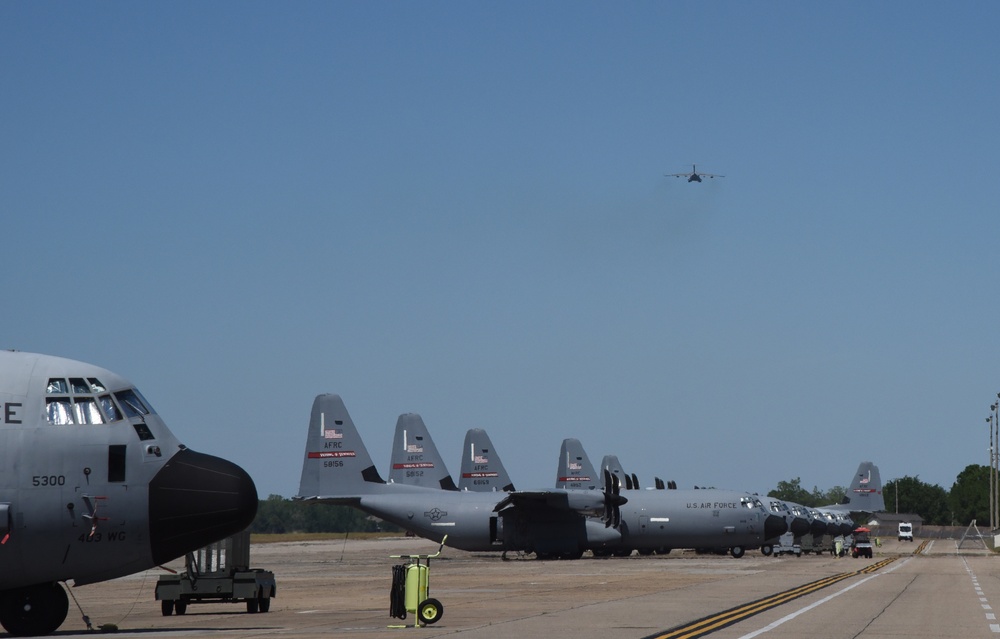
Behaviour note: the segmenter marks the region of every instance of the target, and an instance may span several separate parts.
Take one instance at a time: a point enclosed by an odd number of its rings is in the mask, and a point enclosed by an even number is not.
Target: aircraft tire
[[[175,611],[177,615],[185,615],[187,606],[187,601],[181,600],[175,601]]]
[[[6,591],[0,599],[0,624],[13,636],[31,636],[46,635],[55,631],[64,621],[68,613],[68,598],[64,589],[56,582]]]
[[[771,545],[764,545],[761,547],[761,551],[764,556],[770,556],[773,552],[773,546]]]
[[[421,603],[418,607],[418,617],[421,622],[429,625],[437,622],[443,615],[443,606],[439,601],[433,598],[428,598]]]
[[[735,546],[730,549],[730,553],[732,557],[738,559],[744,556],[746,550],[741,546]]]
[[[246,599],[246,608],[248,614],[256,614],[259,609],[259,601],[257,596]]]
[[[642,556],[649,556],[653,554],[655,550],[651,549],[638,549],[638,554]]]
[[[260,613],[265,613],[269,612],[270,604],[270,597],[262,595],[258,599],[258,605]]]
[[[174,611],[174,604],[173,600],[161,600],[161,610],[162,616],[171,616]]]

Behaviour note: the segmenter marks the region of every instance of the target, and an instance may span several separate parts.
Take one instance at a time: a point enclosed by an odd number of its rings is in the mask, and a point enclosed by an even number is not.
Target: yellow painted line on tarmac
[[[666,631],[648,636],[642,639],[694,639],[702,637],[793,600],[820,590],[854,576],[872,573],[895,561],[895,558],[887,558],[854,572],[842,573],[828,577],[711,615]]]

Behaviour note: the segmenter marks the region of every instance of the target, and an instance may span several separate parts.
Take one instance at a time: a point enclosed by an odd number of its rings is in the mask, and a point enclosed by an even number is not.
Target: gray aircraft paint
[[[449,490],[458,490],[420,415],[413,413],[399,415],[396,427],[390,465],[389,482]]]
[[[461,466],[459,485],[460,490],[483,492],[509,492],[515,489],[513,484],[485,429],[475,428],[467,431],[462,451]]]
[[[596,518],[605,514],[606,493],[598,490],[564,489],[508,492],[501,500],[497,493],[443,491],[431,488],[383,483],[339,395],[320,395],[314,401],[309,424],[298,498],[328,503],[347,504],[401,526],[425,538],[439,541],[447,533],[449,545],[466,550],[508,549],[575,557],[585,549],[622,545],[631,548],[660,548],[715,547],[742,549],[759,546],[764,539],[780,535],[786,529],[783,519],[769,516],[760,501],[743,492],[712,490],[680,491],[629,491],[628,498],[608,501],[620,510],[621,524],[617,529]]]
[[[66,594],[57,583],[72,580],[77,585],[99,582],[151,568],[244,529],[253,520],[258,502],[253,481],[241,468],[225,460],[195,452],[183,446],[132,383],[111,371],[78,361],[30,353],[0,351],[0,621],[11,634],[44,634],[54,631],[66,618]]]
[[[587,548],[615,542],[620,538],[618,532],[582,515],[584,511],[601,511],[604,497],[598,494],[585,501],[575,500],[565,492],[532,493],[533,500],[518,504],[507,503],[507,493],[455,491],[383,482],[341,398],[336,395],[320,395],[314,401],[309,424],[298,499],[349,505],[407,529],[418,535],[439,542],[447,534],[449,546],[469,551],[516,550],[573,556]]]
[[[603,481],[600,474],[594,468],[580,441],[574,438],[568,438],[563,440],[560,451],[555,486],[562,489],[601,490]]]

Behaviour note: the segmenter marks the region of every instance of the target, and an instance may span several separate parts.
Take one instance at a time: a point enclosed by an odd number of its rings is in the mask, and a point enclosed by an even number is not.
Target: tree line
[[[886,482],[882,489],[887,512],[917,513],[927,525],[967,525],[974,519],[980,522],[989,522],[989,466],[969,465],[959,474],[950,490],[923,482],[917,477],[906,476]],[[287,533],[400,531],[398,527],[376,519],[354,508],[288,500],[279,495],[272,495],[260,501],[257,515],[250,529],[252,533]],[[791,480],[779,482],[777,488],[769,492],[768,496],[812,507],[841,503],[847,490],[839,485],[824,491],[814,487],[811,492],[802,487],[800,477]]]
[[[371,517],[365,513],[348,506],[330,505],[308,502],[288,500],[279,495],[272,494],[265,500],[260,500],[256,517],[250,527],[251,533],[281,534],[286,533],[321,533],[399,531],[399,528]]]
[[[989,522],[989,467],[974,464],[966,467],[957,477],[950,490],[921,481],[918,477],[906,476],[883,483],[883,496],[887,512],[911,513],[920,515],[926,525],[967,525],[974,519],[979,522]],[[811,507],[841,503],[847,489],[838,486],[824,492],[815,487],[811,493],[803,488],[799,477],[789,481],[779,482],[777,488],[769,492],[768,496]]]

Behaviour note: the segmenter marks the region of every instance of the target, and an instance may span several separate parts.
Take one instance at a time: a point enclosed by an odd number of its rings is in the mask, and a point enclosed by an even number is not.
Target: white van
[[[898,541],[913,541],[912,525],[913,524],[909,523],[902,522],[898,524]]]

